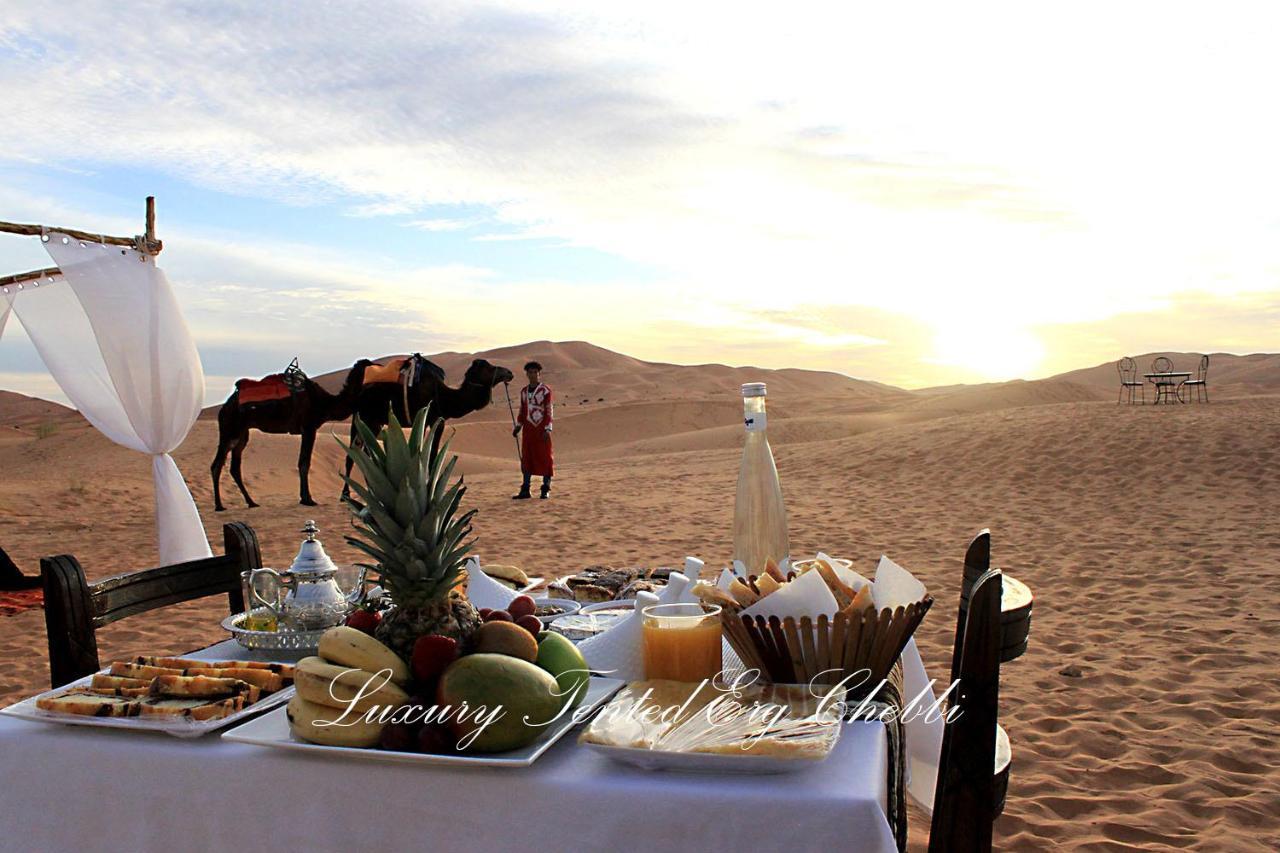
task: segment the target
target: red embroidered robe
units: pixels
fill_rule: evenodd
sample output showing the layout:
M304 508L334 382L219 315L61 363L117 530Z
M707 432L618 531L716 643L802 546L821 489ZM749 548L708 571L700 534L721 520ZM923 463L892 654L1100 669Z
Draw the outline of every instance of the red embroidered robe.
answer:
M534 476L553 477L554 462L551 435L553 419L553 398L551 388L541 383L531 391L526 385L521 391L518 422L521 426L521 450L523 471Z

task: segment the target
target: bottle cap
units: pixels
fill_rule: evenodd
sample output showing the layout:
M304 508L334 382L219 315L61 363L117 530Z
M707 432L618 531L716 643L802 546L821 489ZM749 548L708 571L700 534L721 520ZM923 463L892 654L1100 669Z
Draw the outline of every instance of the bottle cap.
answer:
M741 386L741 392L744 397L758 397L767 396L766 388L766 384L761 382L754 383L746 383Z

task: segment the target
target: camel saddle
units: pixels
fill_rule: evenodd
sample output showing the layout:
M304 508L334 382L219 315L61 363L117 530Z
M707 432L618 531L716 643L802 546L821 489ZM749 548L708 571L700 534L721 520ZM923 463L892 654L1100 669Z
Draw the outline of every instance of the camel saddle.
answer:
M244 378L237 380L235 384L239 404L244 405L286 399L299 392L305 387L307 377L299 367L295 358L284 372L267 376L259 380Z
M391 360L384 364L372 364L367 367L363 376L363 384L368 385L382 383L399 383L401 379L401 372L409 358L399 358Z
M415 356L392 359L385 364L374 364L366 368L363 378L363 385L369 385L383 383L403 383L407 385L415 385L420 377L419 372L424 369L436 377L438 381L444 381L445 372L432 362L415 353Z

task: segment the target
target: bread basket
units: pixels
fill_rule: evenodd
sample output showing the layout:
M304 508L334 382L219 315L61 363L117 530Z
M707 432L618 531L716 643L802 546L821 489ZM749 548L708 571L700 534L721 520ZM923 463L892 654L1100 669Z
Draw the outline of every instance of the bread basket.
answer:
M845 685L853 696L875 687L890 671L932 604L932 598L927 595L919 601L892 609L877 610L868 608L856 613L823 614L813 618L747 616L739 612L722 611L721 618L725 637L746 667L760 670L762 679L778 683L837 683L847 678Z

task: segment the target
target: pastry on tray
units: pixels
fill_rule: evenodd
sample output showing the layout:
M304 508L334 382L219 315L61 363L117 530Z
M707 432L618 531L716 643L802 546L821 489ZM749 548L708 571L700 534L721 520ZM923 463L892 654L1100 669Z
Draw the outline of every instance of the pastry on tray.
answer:
M141 656L128 661L114 661L107 671L95 674L88 684L72 687L37 699L36 706L44 711L82 716L174 718L201 721L224 718L291 684L295 668L289 664L237 661L208 662L194 659Z
M584 604L596 603L634 597L637 591L656 591L667 583L672 569L668 568L651 569L638 567L620 569L603 565L589 566L576 574L555 581L548 585L548 594L554 597L572 599Z

